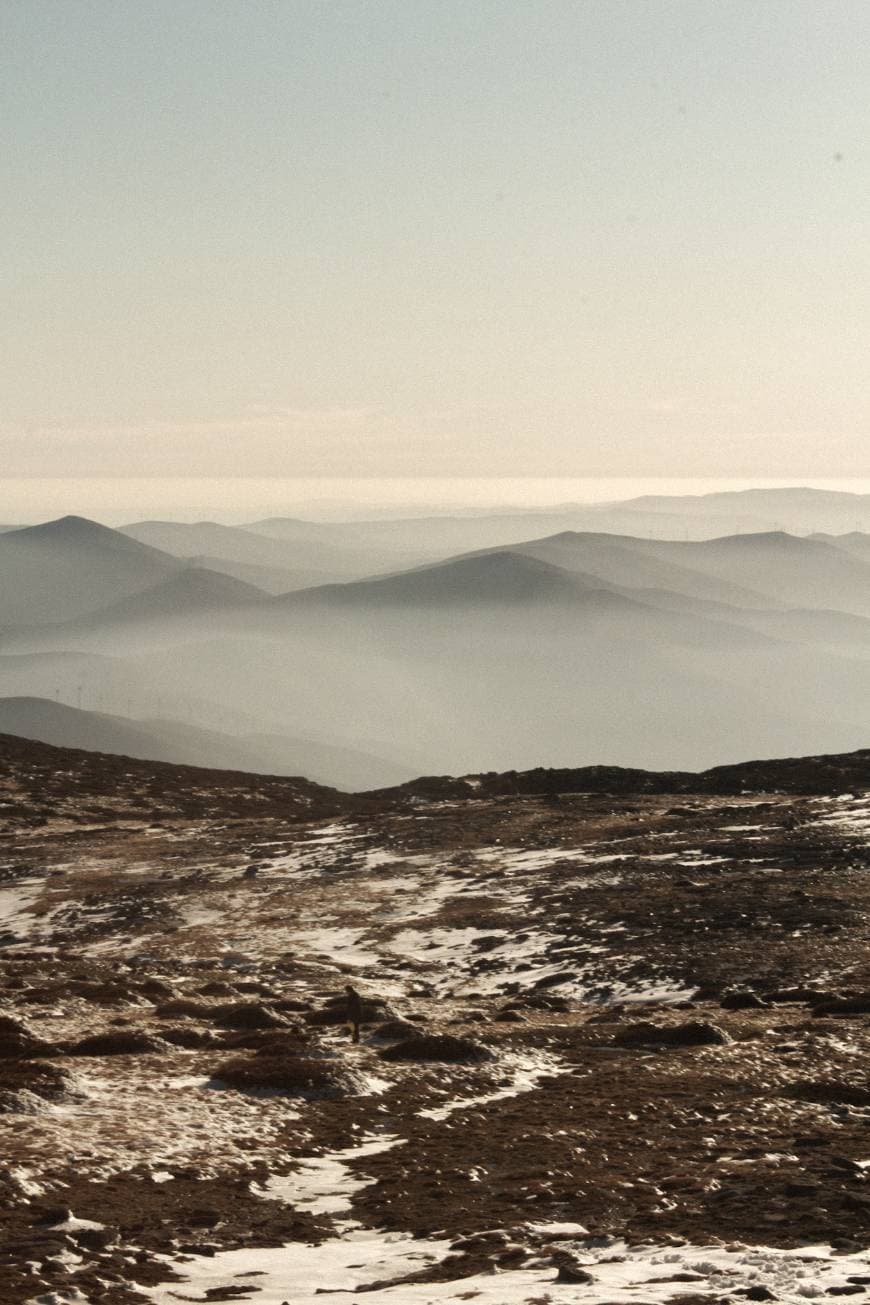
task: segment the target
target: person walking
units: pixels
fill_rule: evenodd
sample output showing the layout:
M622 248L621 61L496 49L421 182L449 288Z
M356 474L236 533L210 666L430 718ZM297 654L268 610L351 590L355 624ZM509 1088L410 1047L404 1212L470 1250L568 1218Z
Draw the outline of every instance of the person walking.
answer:
M359 992L350 984L346 984L345 988L346 998L346 1018L351 1031L351 1039L353 1044L358 1044L360 1040L360 1027L362 1020L362 998Z

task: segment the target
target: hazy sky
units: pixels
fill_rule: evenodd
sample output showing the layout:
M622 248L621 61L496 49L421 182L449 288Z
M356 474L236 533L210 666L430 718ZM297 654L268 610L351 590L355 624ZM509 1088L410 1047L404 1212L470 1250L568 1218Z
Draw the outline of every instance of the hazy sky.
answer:
M867 476L870 332L870 8L865 0L133 0L4 0L0 7L3 279L0 301L0 451L6 476L679 476Z

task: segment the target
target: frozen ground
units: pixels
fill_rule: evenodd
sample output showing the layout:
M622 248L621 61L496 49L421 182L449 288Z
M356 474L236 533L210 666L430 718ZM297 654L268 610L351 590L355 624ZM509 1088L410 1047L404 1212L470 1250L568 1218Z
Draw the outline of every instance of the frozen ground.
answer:
M0 1305L244 1300L301 1305L336 1294L349 1301L634 1305L864 1295L870 1283L870 1091L865 1070L870 1048L870 822L867 786L798 796L743 784L739 794L633 793L489 794L483 780L461 797L412 793L333 810L316 792L211 790L201 771L79 775L71 762L67 784L46 780L39 810L24 803L0 834L0 1126ZM370 1004L358 1046L329 1006L351 981Z

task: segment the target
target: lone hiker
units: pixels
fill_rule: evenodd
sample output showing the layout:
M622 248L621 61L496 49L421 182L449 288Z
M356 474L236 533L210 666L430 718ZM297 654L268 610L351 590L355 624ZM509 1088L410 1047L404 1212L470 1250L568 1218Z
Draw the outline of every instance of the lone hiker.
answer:
M352 1043L357 1044L360 1039L360 1026L362 1019L362 997L351 984L346 984L345 988L346 998L346 1020L352 1031Z

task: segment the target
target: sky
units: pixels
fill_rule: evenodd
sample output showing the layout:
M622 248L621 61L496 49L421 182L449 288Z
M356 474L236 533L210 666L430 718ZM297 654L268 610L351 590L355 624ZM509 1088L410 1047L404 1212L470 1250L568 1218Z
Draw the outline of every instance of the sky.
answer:
M663 478L858 478L870 475L868 440L870 109L870 6L859 0L229 0L5 0L0 9L0 277L0 473L5 478Z

